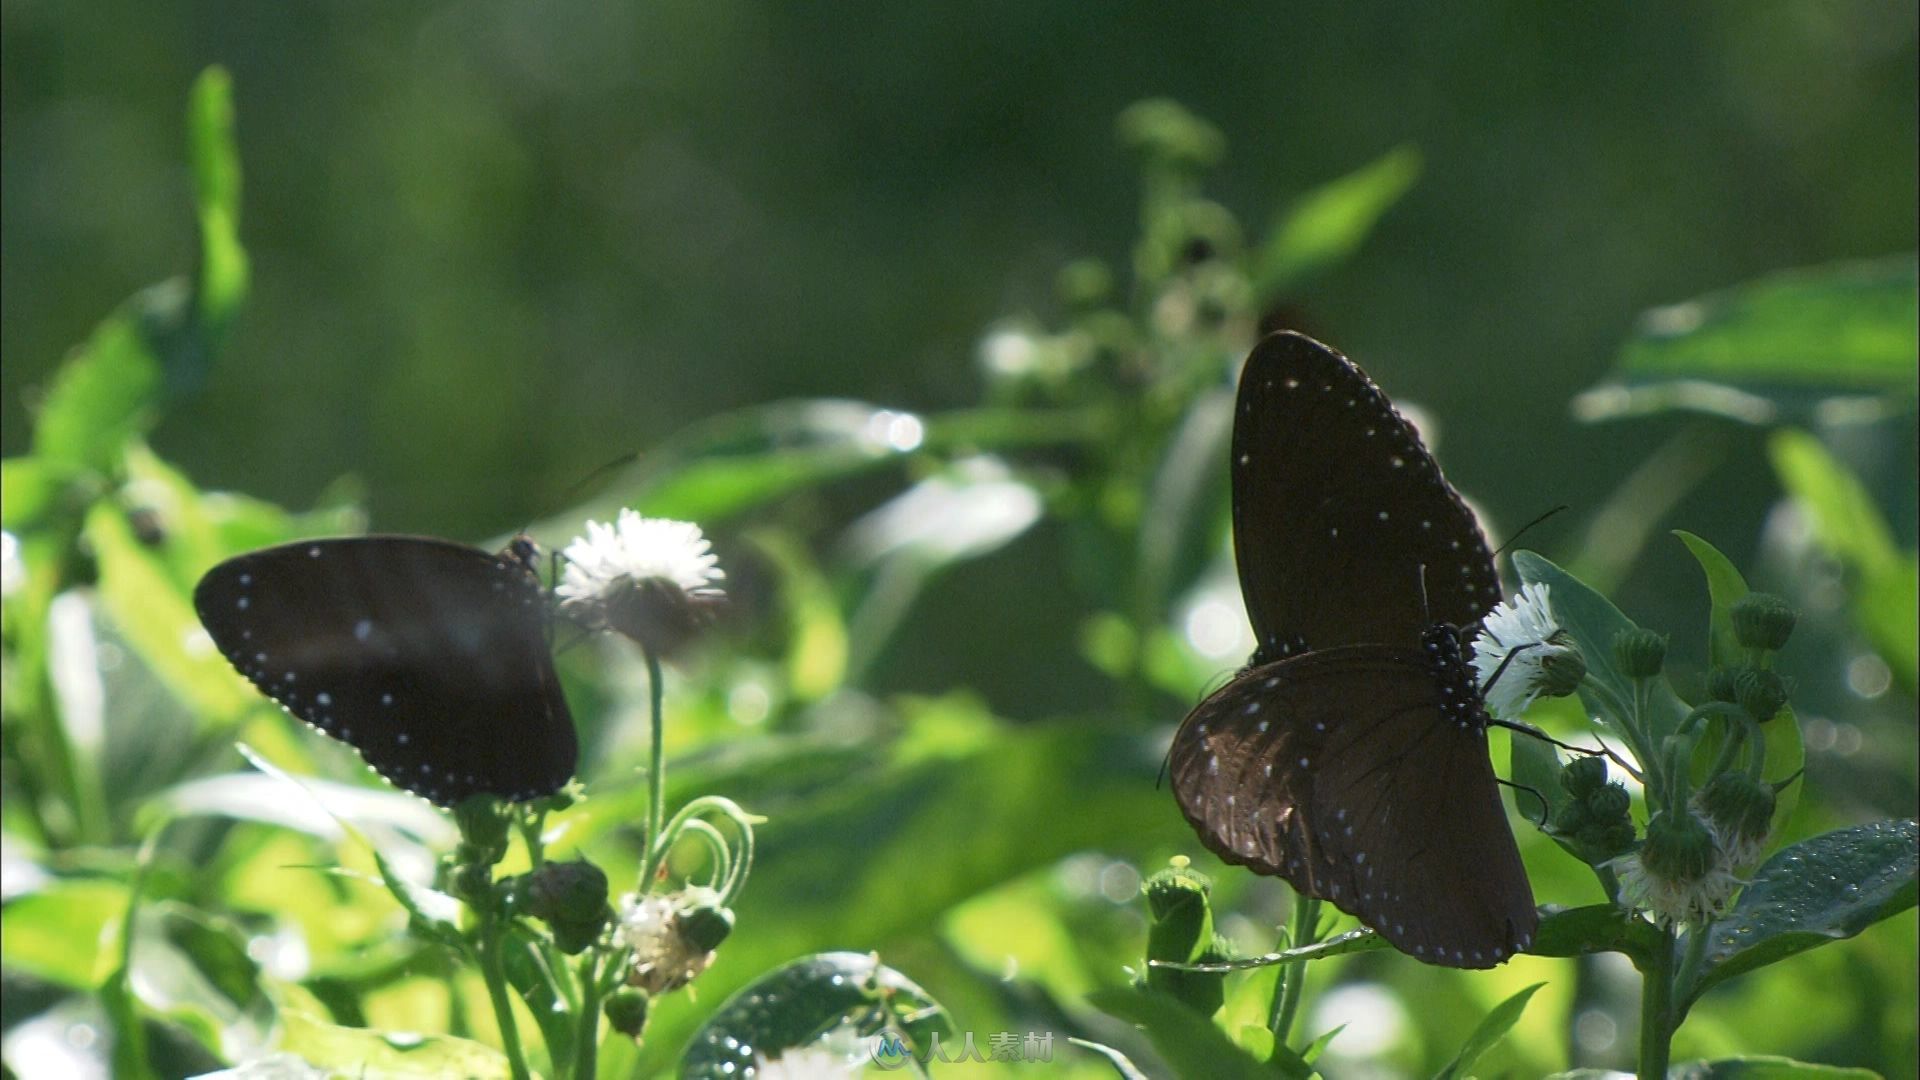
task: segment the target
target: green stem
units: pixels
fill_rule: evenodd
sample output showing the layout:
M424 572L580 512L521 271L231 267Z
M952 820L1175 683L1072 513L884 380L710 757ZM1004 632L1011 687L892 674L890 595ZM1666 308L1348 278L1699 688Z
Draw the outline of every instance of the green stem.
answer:
M513 1080L530 1080L531 1074L525 1062L511 1005L500 949L502 937L500 925L495 914L489 910L483 917L476 946L483 975L499 1029L503 1051L508 1060Z
M1277 1046L1286 1046L1303 995L1307 963L1298 962L1288 965L1281 973L1270 1018L1270 1026ZM1314 943L1320 904L1318 900L1296 894L1289 924L1287 948L1298 948Z
M1674 984L1680 996L1690 997L1704 959L1713 919L1704 924L1689 929ZM1675 1024L1684 1016L1686 1010L1684 1004L1673 1011Z
M652 651L643 649L650 682L650 715L651 727L648 783L649 799L642 864L638 890L644 896L652 891L654 876L666 853L661 842L665 813L664 768L663 677L659 659Z
M600 951L596 948L589 948L579 961L579 977L582 999L577 1016L575 1040L575 1061L573 1073L576 1080L594 1080L597 1068L597 1049L600 1025L600 1004L601 986L597 967Z
M1647 967L1642 969L1643 983L1640 1023L1638 1075L1642 1080L1666 1080L1670 1063L1672 1027L1671 1005L1673 985L1674 935L1670 928L1662 931Z

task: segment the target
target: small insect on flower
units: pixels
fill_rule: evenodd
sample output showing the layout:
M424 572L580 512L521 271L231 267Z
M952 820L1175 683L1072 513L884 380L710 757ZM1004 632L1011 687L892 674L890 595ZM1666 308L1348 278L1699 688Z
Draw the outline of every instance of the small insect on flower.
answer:
M699 632L726 598L716 583L725 578L700 527L688 522L644 517L631 509L622 510L614 525L588 521L585 534L562 551L566 565L556 592L565 611L590 629L611 629L628 637L656 656L670 656Z
M1485 617L1482 630L1474 640L1472 662L1490 710L1504 719L1516 718L1540 695L1561 696L1572 693L1585 673L1584 661L1569 635L1561 629L1551 608L1548 584L1530 582L1513 600L1500 603Z

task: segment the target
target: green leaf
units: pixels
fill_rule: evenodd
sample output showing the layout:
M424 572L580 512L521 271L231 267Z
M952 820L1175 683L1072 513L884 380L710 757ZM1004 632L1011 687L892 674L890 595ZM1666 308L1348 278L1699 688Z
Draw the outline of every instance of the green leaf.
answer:
M1252 275L1257 295L1266 299L1299 286L1303 281L1349 259L1374 228L1379 219L1412 187L1422 168L1421 154L1413 145L1401 145L1362 168L1305 194L1293 202L1271 231L1257 258Z
M241 167L235 140L230 74L217 65L203 71L191 90L187 117L188 143L200 229L200 263L196 277L195 317L210 341L218 342L246 297L249 278L248 258L237 233L241 214Z
M1881 1074L1869 1069L1813 1064L1776 1056L1754 1055L1707 1062L1693 1062L1674 1066L1668 1075L1668 1080L1882 1080Z
M1810 521L1816 541L1847 568L1853 618L1909 696L1916 690L1916 666L1920 664L1920 631L1912 615L1920 601L1920 558L1896 545L1890 525L1858 478L1813 436L1790 428L1775 432L1769 443L1769 454L1782 486Z
M1702 538L1681 530L1674 533L1688 548L1702 567L1707 579L1712 609L1708 642L1710 661L1715 666L1733 666L1745 661L1745 651L1738 644L1732 629L1730 607L1750 591L1740 573L1724 555ZM1798 718L1789 707L1783 709L1764 726L1765 778L1778 783L1802 771L1806 757ZM1797 804L1802 785L1796 783L1778 790L1771 829L1776 832L1783 830ZM1695 783L1705 783L1705 773L1721 740L1726 737L1721 726L1715 724L1696 759Z
M279 1015L282 1025L279 1048L315 1066L332 1069L344 1076L379 1076L407 1080L457 1076L486 1080L512 1075L505 1054L486 1045L461 1038L405 1032L384 1032L332 1024L299 1010L283 1009Z
M160 364L130 307L123 307L97 326L90 338L63 362L52 383L36 420L34 454L54 467L66 466L108 474L127 444L152 426L162 382Z
M1870 926L1916 905L1916 842L1920 832L1914 821L1888 821L1831 832L1784 849L1765 862L1741 894L1733 911L1711 926L1704 963L1694 986L1677 988L1676 998L1686 1005L1722 981L1822 945L1858 934Z
M1069 1043L1105 1057L1123 1080L1150 1080L1123 1052L1112 1047L1089 1040L1077 1038L1068 1038Z
M1598 904L1569 909L1551 910L1544 913L1533 945L1526 951L1530 956L1569 957L1604 952L1620 952L1639 964L1664 946L1664 939L1651 924L1611 904Z
M1282 1069L1256 1059L1234 1043L1226 1033L1197 1012L1166 996L1131 988L1112 988L1089 995L1088 1001L1108 1014L1143 1027L1155 1048L1180 1077L1219 1080L1268 1080L1288 1075Z
M130 897L126 884L102 879L58 880L35 892L11 898L0 910L0 934L5 938L5 962L9 969L28 972L72 989L91 989L99 985L115 963L103 931L125 919Z
M877 961L873 954L834 952L802 957L767 973L732 995L694 1036L687 1049L681 1068L682 1080L722 1080L754 1065L756 1056L777 1060L786 1050L809 1045L836 1028L850 1024L864 1037L890 1031L904 1034L909 1051L922 1059L937 1035L953 1030L945 1009L909 978Z
M1693 300L1645 312L1618 360L1619 371L1631 380L1703 379L1732 384L1789 383L1818 388L1913 393L1915 386L1914 356L1919 351L1916 259L1911 254L1876 260L1842 263L1782 272Z
M1545 983L1535 983L1515 993L1493 1008L1470 1035L1454 1058L1436 1074L1436 1080L1456 1080L1467 1075L1481 1056L1510 1031L1520 1018L1530 999Z

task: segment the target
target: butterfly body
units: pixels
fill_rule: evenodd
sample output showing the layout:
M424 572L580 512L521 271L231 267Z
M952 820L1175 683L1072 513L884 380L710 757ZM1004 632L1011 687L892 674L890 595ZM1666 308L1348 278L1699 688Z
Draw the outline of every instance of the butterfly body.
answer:
M299 542L240 555L211 569L195 588L195 609L222 654L259 689L298 718L355 747L374 769L395 784L446 807L478 792L518 801L549 794L572 777L578 742L547 644L547 594L535 571L533 546L521 539L499 554L429 537L376 536Z
M1242 374L1232 447L1235 550L1256 649L1249 666L1192 711L1175 736L1169 764L1177 802L1205 845L1226 861L1287 879L1303 895L1328 900L1420 960L1460 967L1489 967L1530 944L1538 917L1487 756L1487 713L1463 651L1461 627L1473 625L1499 598L1497 575L1473 517L1412 430L1362 372L1338 353L1297 334L1279 334L1258 345Z

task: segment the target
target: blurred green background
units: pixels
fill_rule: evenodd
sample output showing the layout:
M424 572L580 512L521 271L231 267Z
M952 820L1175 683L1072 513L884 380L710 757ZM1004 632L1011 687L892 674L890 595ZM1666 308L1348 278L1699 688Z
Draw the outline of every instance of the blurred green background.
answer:
M1420 176L1353 257L1286 297L1288 321L1355 356L1397 401L1421 405L1451 480L1486 510L1497 539L1555 504L1573 508L1527 536L1526 546L1613 567L1600 584L1643 623L1676 630L1675 654L1701 662L1699 573L1662 531L1679 526L1710 537L1765 588L1794 575L1762 427L1678 412L1588 425L1571 420L1568 402L1609 375L1641 311L1788 268L1912 252L1916 241L1916 13L1911 3L1644 6L1402 5L1263 11L1128 5L443 5L67 4L10 0L0 9L1 452L25 451L35 402L58 362L127 294L191 265L195 241L181 107L195 74L216 62L232 72L253 289L216 363L186 375L151 445L198 483L304 509L354 477L376 529L484 539L556 510L597 467L715 415L788 397L845 397L930 414L980 401L982 337L1001 319L1059 320L1058 270L1085 255L1124 269L1139 226L1140 175L1113 135L1119 111L1145 96L1171 97L1220 127L1229 152L1206 189L1256 233L1291 199L1405 145L1419 152ZM1061 580L1074 538L1051 521L1006 548L935 578L863 681L871 691L972 691L1014 722L1082 713L1111 695L1081 652L1084 608ZM1845 642L1805 678L1826 693L1808 719L1816 824L1913 813L1912 701L1898 692L1847 693ZM1797 419L1840 450L1886 513L1902 551L1915 545L1914 426L1910 409L1864 423L1809 406ZM776 512L820 548L898 487L868 478L809 494ZM1677 509L1628 479L1647 460L1687 483ZM723 557L739 552L752 518L716 530ZM1699 1052L1745 1043L1708 1018ZM1606 513L1624 506L1641 540L1625 541ZM1436 974L1398 974L1416 1001ZM955 918L996 925L984 900ZM731 564L751 600L752 565ZM793 928L794 948L829 944Z

